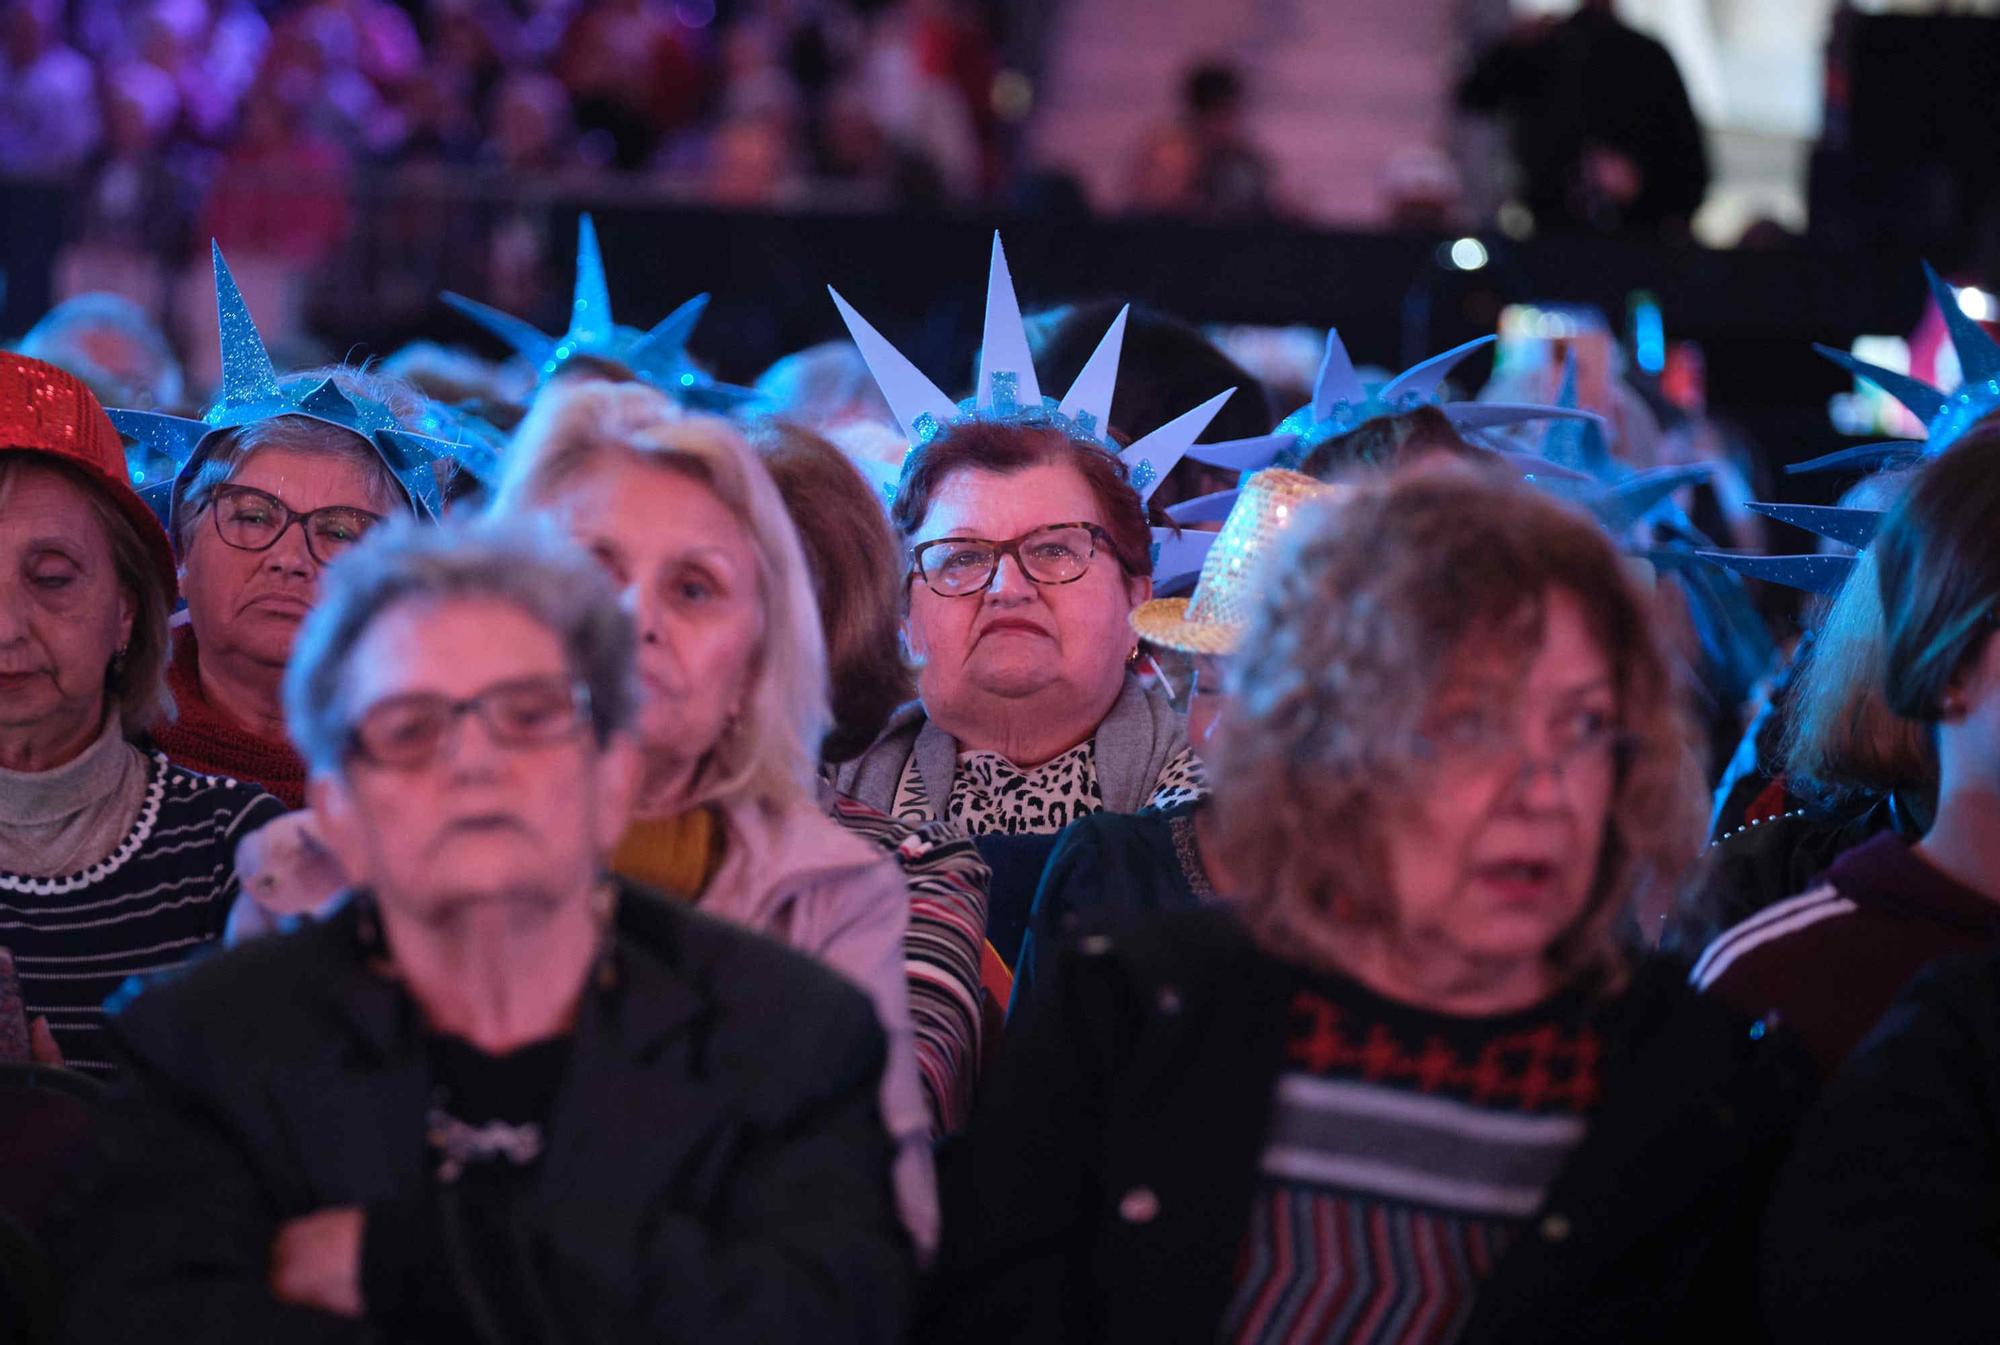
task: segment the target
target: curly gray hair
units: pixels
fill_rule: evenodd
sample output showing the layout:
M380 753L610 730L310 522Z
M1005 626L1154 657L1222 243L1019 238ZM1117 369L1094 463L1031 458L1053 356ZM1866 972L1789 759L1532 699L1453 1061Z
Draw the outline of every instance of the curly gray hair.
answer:
M284 697L289 732L311 771L324 775L339 772L352 716L344 695L347 662L367 631L386 611L406 601L487 597L516 607L558 636L571 671L588 689L593 730L600 744L630 725L636 700L633 684L634 629L599 565L551 524L539 519L456 519L434 526L402 517L377 529L325 573L320 600L300 629L285 676Z
M1429 769L1418 747L1422 722L1439 690L1475 640L1525 661L1539 645L1544 604L1552 589L1574 594L1612 667L1625 738L1600 866L1586 915L1547 954L1565 982L1595 971L1615 981L1625 970L1617 935L1621 917L1642 897L1664 896L1692 857L1701 833L1703 793L1679 692L1646 601L1599 527L1538 491L1466 465L1410 468L1301 518L1274 554L1231 674L1235 700L1213 757L1219 855L1239 891L1241 911L1264 946L1289 959L1325 963L1325 950L1358 925L1391 925L1396 917L1383 840L1400 806L1426 789Z

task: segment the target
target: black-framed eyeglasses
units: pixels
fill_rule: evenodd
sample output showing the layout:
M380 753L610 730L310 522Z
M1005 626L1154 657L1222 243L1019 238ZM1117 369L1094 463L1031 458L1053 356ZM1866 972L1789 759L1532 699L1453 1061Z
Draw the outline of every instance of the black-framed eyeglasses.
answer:
M257 488L225 484L216 489L210 508L219 537L235 549L257 552L269 550L295 522L302 528L309 552L320 565L327 565L358 542L382 516L350 506L330 506L302 513L294 510L281 499Z
M1106 529L1089 521L1048 524L1010 539L1000 540L966 537L949 537L919 544L912 550L913 570L933 592L945 597L974 596L992 586L1002 558L1012 555L1028 580L1047 586L1076 582L1087 571L1100 543L1111 548L1114 542Z
M588 687L580 681L554 675L503 680L465 699L454 699L439 693L411 693L387 697L364 710L347 734L347 754L375 766L406 770L427 767L437 759L465 715L476 713L495 742L504 748L517 749L552 745L573 738L587 722L591 703Z

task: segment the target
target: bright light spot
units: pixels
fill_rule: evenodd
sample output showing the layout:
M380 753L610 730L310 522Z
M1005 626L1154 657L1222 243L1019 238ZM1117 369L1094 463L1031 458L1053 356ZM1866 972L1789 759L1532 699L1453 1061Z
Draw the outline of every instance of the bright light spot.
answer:
M1993 321L2000 317L2000 302L1991 294L1976 287L1967 286L1956 290L1957 303L1962 313L1975 321L1984 322Z
M1488 250L1478 239L1471 237L1461 237L1451 244L1449 254L1452 264L1460 270L1475 271L1483 268L1489 260Z

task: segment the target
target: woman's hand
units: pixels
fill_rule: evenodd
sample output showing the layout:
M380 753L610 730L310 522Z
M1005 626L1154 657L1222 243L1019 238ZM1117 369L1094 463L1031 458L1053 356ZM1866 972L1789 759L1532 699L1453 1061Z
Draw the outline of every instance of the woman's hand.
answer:
M290 1220L282 1224L272 1246L269 1279L272 1295L279 1300L357 1320L362 1315L361 1280L361 1243L365 1217L359 1207L337 1207Z
M346 873L316 830L316 819L309 809L281 815L244 839L237 849L236 869L240 890L265 913L274 916L315 915L349 884Z

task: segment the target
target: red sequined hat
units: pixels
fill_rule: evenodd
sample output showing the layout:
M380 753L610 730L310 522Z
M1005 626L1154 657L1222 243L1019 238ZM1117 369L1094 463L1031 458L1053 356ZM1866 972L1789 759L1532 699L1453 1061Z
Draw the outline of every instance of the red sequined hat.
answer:
M77 377L55 366L10 352L0 352L0 452L21 451L45 454L63 460L99 484L135 529L166 585L170 600L177 591L176 569L170 542L159 520L130 483L121 438L95 397Z

